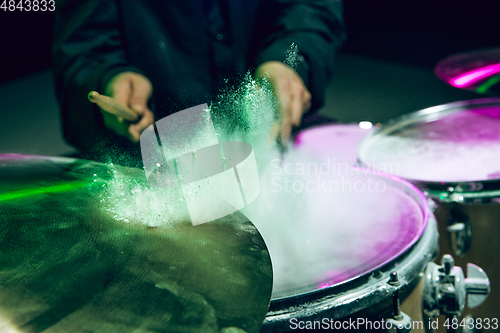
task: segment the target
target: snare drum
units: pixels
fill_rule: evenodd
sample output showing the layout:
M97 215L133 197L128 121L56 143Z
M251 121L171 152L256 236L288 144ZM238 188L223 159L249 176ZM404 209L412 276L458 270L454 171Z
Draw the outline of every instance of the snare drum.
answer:
M386 170L390 168L392 173L410 181L429 194L437 204L435 212L438 221L441 236L440 247L443 252L452 252L457 263L463 266L468 262L472 262L482 267L491 279L491 293L486 301L479 308L465 311L477 318L485 319L500 318L500 270L498 266L500 255L500 98L487 98L441 105L416 112L388 124L366 137L359 147L358 154L359 158L364 165L376 170Z
M412 294L418 284L422 272L437 252L437 226L423 194L411 184L398 178L358 169L340 170L324 159L320 160L308 159L303 151L294 150L288 153L285 160L279 166L275 162L271 175L261 174L261 194L246 213L262 234L271 255L274 277L272 299L262 332L285 332L311 328L312 324L317 329L331 329L348 328L348 322L360 320L371 321L371 327L361 323L356 329L367 331L380 329L381 322L392 316L393 296L397 290L402 299L419 297ZM403 304L403 310L415 321L422 322L418 301L416 309L411 309L413 304ZM395 270L399 275L399 284L389 284L390 275Z

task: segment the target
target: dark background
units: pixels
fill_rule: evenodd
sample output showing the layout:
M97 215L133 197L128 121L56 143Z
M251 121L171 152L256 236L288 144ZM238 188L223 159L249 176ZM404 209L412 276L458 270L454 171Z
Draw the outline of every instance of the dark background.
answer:
M418 1L404 0L384 0L380 1L360 0L345 0L345 18L349 35L344 50L350 53L361 54L366 56L432 68L440 60L448 55L466 50L500 46L500 1L496 0L422 0Z
M343 49L343 53L358 55L431 68L441 59L450 54L472 49L500 46L500 0L423 0L419 1L401 0L344 0L345 18L348 29L348 39ZM0 84L25 75L50 68L51 64L50 50L53 27L53 12L12 12L0 10L0 80Z

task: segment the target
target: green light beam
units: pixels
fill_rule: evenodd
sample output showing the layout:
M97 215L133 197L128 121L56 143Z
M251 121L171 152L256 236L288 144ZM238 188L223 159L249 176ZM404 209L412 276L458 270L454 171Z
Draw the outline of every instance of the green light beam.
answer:
M491 78L481 85L476 89L476 92L482 94L486 93L490 87L494 85L498 82L500 81L500 75L499 75Z
M75 181L57 185L38 188L32 188L24 189L2 194L0 194L0 202L11 200L20 199L44 193L58 193L70 191L87 185L88 184L80 181Z

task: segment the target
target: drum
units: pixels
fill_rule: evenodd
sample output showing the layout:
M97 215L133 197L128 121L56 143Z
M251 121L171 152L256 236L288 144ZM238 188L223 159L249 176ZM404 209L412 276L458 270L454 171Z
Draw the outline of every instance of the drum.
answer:
M437 226L423 194L409 183L398 178L354 168L345 169L334 164L333 160L312 158L300 145L298 149L289 151L283 161L273 160L268 174L259 170L261 179L261 194L245 213L260 231L268 247L273 265L273 288L271 304L261 332L285 332L303 329L317 329L379 331L383 322L393 315L393 302L396 293L402 300L419 298L417 288L422 272L437 252ZM410 301L401 307L415 321L415 325L423 325L419 304ZM390 281L391 272L397 272L398 282ZM351 324L359 319L365 322L359 322L359 327Z
M410 181L431 197L436 203L435 213L439 226L441 251L454 254L455 262L463 267L468 262L472 262L483 268L491 279L491 293L482 306L474 309L467 309L466 313L484 321L500 317L500 270L498 266L500 256L500 98L488 98L452 103L429 108L407 115L400 119L389 123L365 138L359 147L358 154L360 161L367 167L377 170L385 170Z

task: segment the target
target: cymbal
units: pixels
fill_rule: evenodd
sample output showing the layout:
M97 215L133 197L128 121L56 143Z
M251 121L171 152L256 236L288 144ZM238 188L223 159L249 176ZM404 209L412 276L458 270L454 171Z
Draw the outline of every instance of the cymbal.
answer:
M273 278L270 258L264 241L252 223L239 212L211 222L196 226L184 220L156 227L149 227L131 217L128 223L117 219L104 208L99 191L118 174L127 174L139 183L147 184L143 170L113 166L81 160L19 155L0 155L0 327L9 332L222 332L258 332L267 312L271 296Z
M455 87L480 93L500 92L500 48L478 50L452 55L439 62L435 68L435 74L446 83Z

